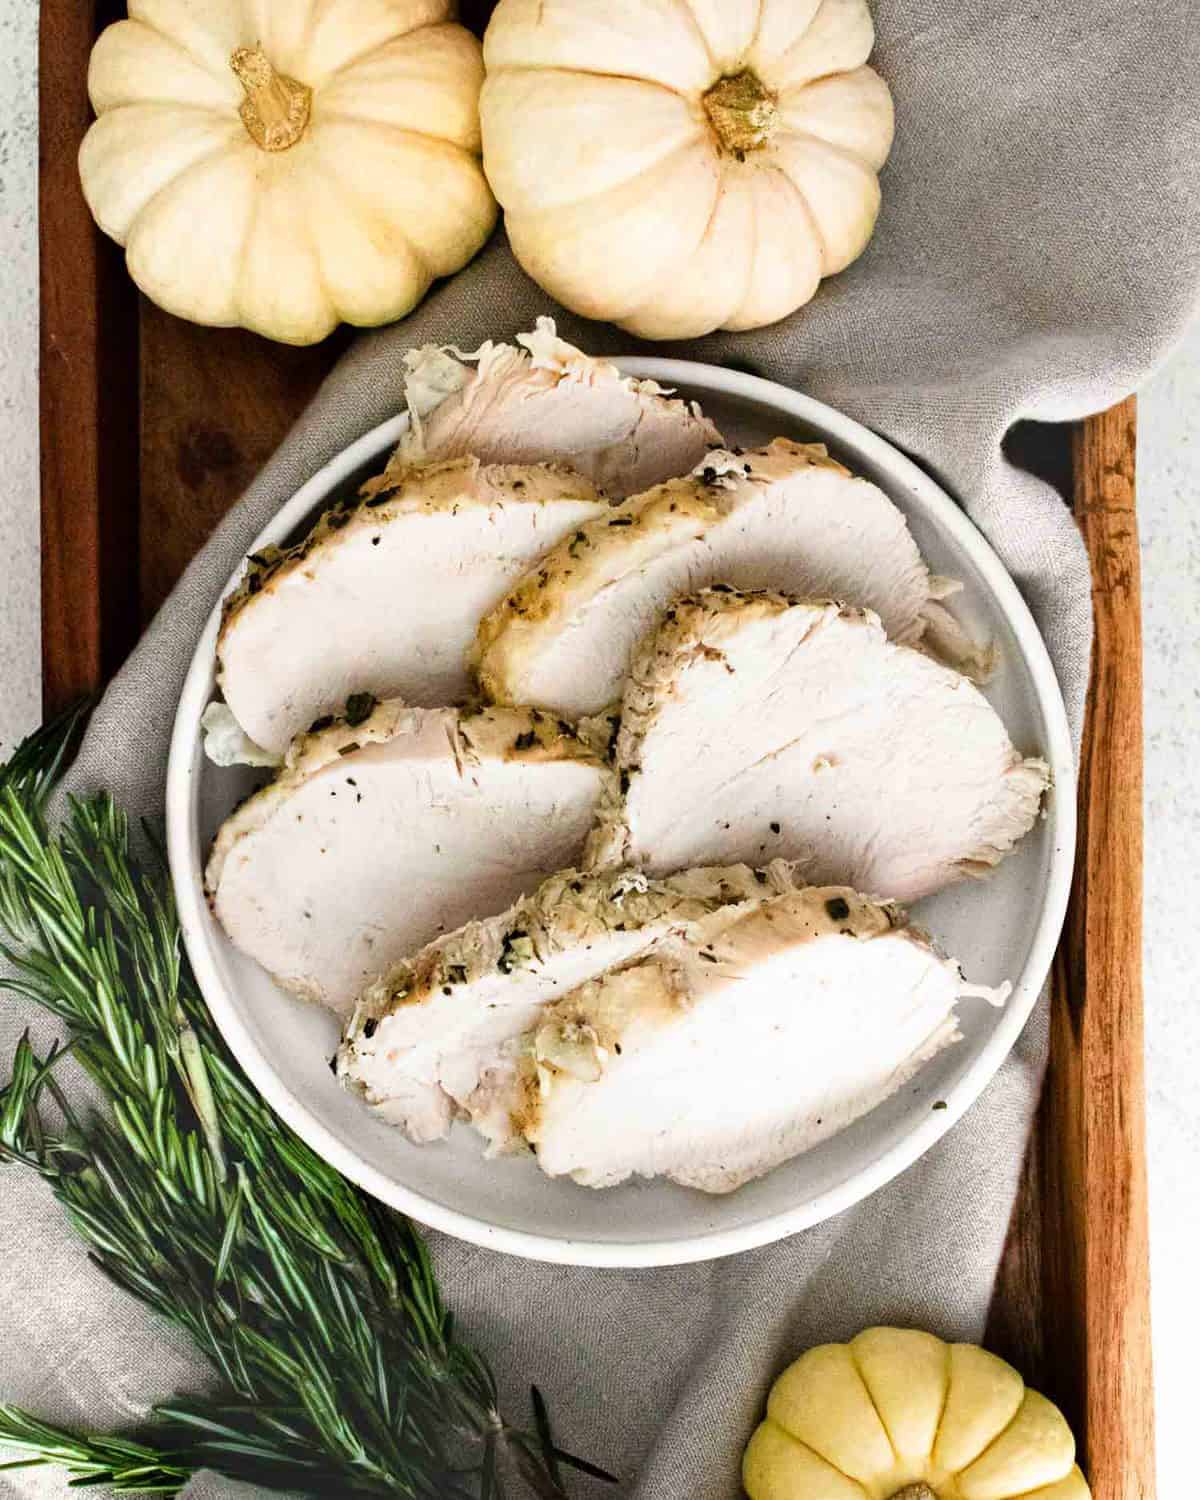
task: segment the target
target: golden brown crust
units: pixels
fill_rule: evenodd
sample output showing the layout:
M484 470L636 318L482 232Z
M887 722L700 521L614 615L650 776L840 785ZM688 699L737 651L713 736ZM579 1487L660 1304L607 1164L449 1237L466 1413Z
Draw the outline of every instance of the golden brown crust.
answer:
M740 902L760 901L794 887L791 869L782 861L757 872L746 865L701 868L654 880L634 872L611 870L588 875L569 868L546 879L534 892L494 918L475 921L435 941L410 960L401 962L367 989L346 1035L350 1041L365 1019L379 1019L400 1006L424 1005L449 988L468 987L498 970L506 973L523 961L518 942L527 943L530 956L543 963L561 951L599 939L618 928L638 930L666 920L685 926Z
M533 709L501 707L470 710L444 709L413 709L397 698L378 702L369 693L352 696L343 715L323 717L292 742L283 767L275 779L236 809L218 830L206 871L206 890L211 901L230 851L241 838L263 826L295 789L323 768L369 745L385 743L435 718L444 719L449 749L462 766L487 759L537 763L572 760L600 766L601 762L566 721Z
M561 492L553 498L573 501L593 500L599 505L603 499L592 484L563 462L532 465L482 464L474 457L465 457L389 470L362 485L357 495L348 496L326 509L301 540L288 548L270 546L248 556L246 572L238 586L224 600L217 649L219 670L221 647L234 620L251 601L276 589L283 578L301 568L319 549L342 534L362 526L377 530L404 516L488 506L511 479L532 468L561 480Z
M904 911L894 903L874 901L845 886L797 887L747 909L695 952L680 951L642 957L586 983L547 1008L535 1032L529 1055L522 1061L514 1094L513 1118L516 1129L536 1148L547 1102L559 1080L598 1080L608 1065L631 1045L631 1032L666 1026L694 1003L709 974L719 974L723 965L749 968L760 955L826 937L841 936L863 941L894 934L936 953L929 936L909 924Z
M611 514L593 520L550 550L481 622L472 659L484 694L494 702L520 702L522 664L546 648L557 621L567 618L612 582L637 570L682 542L702 536L709 527L753 496L743 481L754 457L780 455L849 476L849 471L830 458L823 444L802 444L780 438L744 458L730 450L715 450L692 475L668 481L615 507Z

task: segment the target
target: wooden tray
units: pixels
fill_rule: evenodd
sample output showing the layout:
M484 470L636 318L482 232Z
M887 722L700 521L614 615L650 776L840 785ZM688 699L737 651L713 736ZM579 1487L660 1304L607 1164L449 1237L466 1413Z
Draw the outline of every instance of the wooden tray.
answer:
M1139 567L1134 496L1135 413L1132 401L1072 428L1020 428L1010 444L1015 457L1053 480L1074 508L1092 556L1097 630L1080 785L1079 862L1067 927L1055 970L1050 1070L992 1307L988 1341L1063 1405L1075 1426L1096 1500L1150 1500L1154 1493L1141 993L1142 728ZM79 191L74 158L90 118L85 87L87 57L97 30L122 11L110 0L43 0L41 16L42 607L45 706L49 712L105 683L213 526L269 456L349 341L345 333L313 350L288 350L237 331L199 329L170 318L139 298L126 277L120 251L95 231Z

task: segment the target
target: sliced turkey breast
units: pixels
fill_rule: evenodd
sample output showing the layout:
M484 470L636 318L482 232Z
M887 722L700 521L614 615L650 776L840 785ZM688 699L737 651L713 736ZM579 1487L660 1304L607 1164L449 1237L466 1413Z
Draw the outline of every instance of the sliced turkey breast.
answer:
M364 986L402 956L473 916L500 912L522 892L578 858L609 774L564 724L530 710L411 710L395 699L376 705L356 704L349 717L317 726L293 745L284 773L230 816L217 836L205 878L212 908L231 940L291 990L345 1015Z
M954 1004L962 993L1002 994L964 985L957 964L942 958L896 908L870 902L846 887L827 887L787 893L744 911L702 947L667 938L649 955L588 982L546 1010L533 1031L512 1097L513 1120L534 1148L543 1171L593 1187L613 1186L632 1176L662 1177L712 1193L726 1193L817 1144L882 1102L957 1035Z
M481 684L495 702L528 702L576 717L597 713L619 695L633 649L673 597L719 581L744 589L777 588L792 594L838 597L876 611L892 639L910 645L920 641L933 610L944 634L953 618L937 602L956 586L930 576L902 514L880 489L832 460L823 446L778 438L759 451L712 451L691 476L666 482L574 531L537 563L480 626L477 654Z
M786 865L779 861L769 871L753 871L745 866L694 870L659 881L626 870L586 876L572 869L560 872L498 916L471 923L436 940L371 985L358 1004L339 1053L338 1073L384 1116L418 1142L442 1138L458 1113L470 1117L495 1151L512 1145L513 1136L508 1109L492 1107L511 1085L518 1062L517 1039L533 1025L541 1008L586 980L641 953L668 934L684 935L699 945L747 907L793 887Z
M533 333L517 335L517 346L487 342L472 353L429 345L406 355L406 389L411 426L380 481L385 487L414 463L472 454L487 462L567 461L609 495L620 499L689 470L722 438L695 403L674 398L654 381L623 376L613 363L590 357L558 337L552 319L542 317Z
M985 873L1031 828L1048 782L1048 767L1016 752L998 715L972 682L918 652L889 641L876 615L828 601L797 601L772 593L744 594L719 586L670 606L661 627L637 651L623 705L615 755L624 795L609 803L589 857L597 865L631 863L655 875L700 863L760 862L775 857L799 860L806 880L844 883L887 898L911 901L961 878Z
M217 679L230 709L249 738L268 752L282 753L296 733L358 692L401 697L419 707L461 702L471 689L466 657L480 619L535 559L561 538L609 508L588 479L558 464L486 464L467 456L405 473L392 485L327 512L298 545L253 555L242 583L226 602L217 649Z

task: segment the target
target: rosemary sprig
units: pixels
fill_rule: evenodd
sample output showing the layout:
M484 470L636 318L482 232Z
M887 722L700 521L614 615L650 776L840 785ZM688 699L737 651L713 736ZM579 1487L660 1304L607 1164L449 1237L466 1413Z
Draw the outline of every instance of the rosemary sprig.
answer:
M0 1428L5 1446L28 1456L10 1463L0 1463L0 1471L36 1464L54 1464L66 1470L76 1485L106 1485L120 1493L172 1495L191 1477L192 1469L171 1464L155 1449L129 1439L79 1436L39 1421L16 1408L0 1403Z
M0 947L14 974L2 984L63 1019L70 1046L43 1056L23 1037L0 1095L0 1160L35 1170L49 1183L94 1261L115 1283L188 1333L218 1375L223 1389L214 1397L179 1397L158 1407L149 1430L130 1437L77 1437L0 1404L0 1442L23 1455L14 1462L63 1464L79 1483L107 1483L119 1492L174 1494L198 1468L207 1467L237 1479L314 1495L410 1497L414 1500L499 1500L516 1483L543 1500L565 1497L557 1464L604 1474L554 1447L539 1397L536 1437L504 1422L494 1380L483 1357L456 1338L423 1241L409 1223L353 1188L277 1119L247 1083L209 1018L184 957L168 883L134 855L127 818L107 794L69 800L59 828L52 828L46 807L77 726L68 718L32 736L0 770ZM68 1050L105 1096L109 1110L79 1115L54 1077Z

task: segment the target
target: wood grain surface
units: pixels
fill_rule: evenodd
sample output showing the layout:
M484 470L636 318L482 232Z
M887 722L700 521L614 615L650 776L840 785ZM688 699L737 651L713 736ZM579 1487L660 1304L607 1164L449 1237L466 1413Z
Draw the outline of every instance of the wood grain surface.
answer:
M140 439L141 461L140 543L136 589L142 619L148 620L170 592L177 578L236 498L270 457L351 339L346 329L312 349L282 348L243 330L201 328L172 317L142 298L140 302Z
M80 190L76 163L78 148L91 117L86 85L88 57L97 28L124 11L115 0L42 0L39 45L40 366L43 706L51 713L93 690L116 669L138 636L137 593L128 587L136 559L138 514L137 295L125 273L121 252L95 229Z
M1053 982L1050 1062L1036 1134L1030 1149L991 1319L990 1341L1061 1402L1074 1423L1096 1500L1152 1500L1155 1492L1143 1062L1142 925L1142 660L1139 556L1135 504L1135 406L1132 400L1078 426L1074 438L1074 508L1092 560L1095 637L1079 783L1080 816L1076 876Z
M1073 1363L1084 1414L1084 1439L1097 1500L1150 1500L1155 1488L1149 1299L1142 972L1143 756L1140 568L1135 501L1135 407L1131 401L1080 427L1075 442L1076 512L1092 558L1095 635L1087 733L1080 768L1080 858L1061 966L1061 1002L1056 1009L1047 1097L1060 1131L1060 1149L1048 1156L1046 1225L1056 1233L1046 1242L1061 1281L1053 1288L1062 1323L1073 1323L1079 1353Z
M1133 488L1134 408L1127 404L1070 429L1026 428L1009 437L1012 454L1068 491L1073 467L1075 506L1095 571L1096 644L1082 767L1078 874L1055 976L1050 1070L993 1304L988 1341L1064 1405L1078 1432L1097 1500L1150 1500L1154 1493L1145 1188L1140 969L1141 819L1141 698L1138 560ZM41 99L43 658L46 708L53 711L107 681L199 546L286 433L348 341L345 333L310 351L273 346L238 330L200 329L171 318L138 297L125 274L121 252L95 230L78 187L75 155L89 119L85 82L88 54L98 28L123 10L118 0L42 0ZM476 0L463 11L478 30L491 6Z

